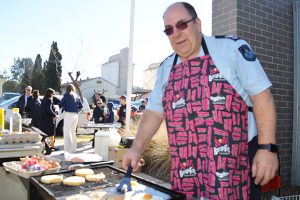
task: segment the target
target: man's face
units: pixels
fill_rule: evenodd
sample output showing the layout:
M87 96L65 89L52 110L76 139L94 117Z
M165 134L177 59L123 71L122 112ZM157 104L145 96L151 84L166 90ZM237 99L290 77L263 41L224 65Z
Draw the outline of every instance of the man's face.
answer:
M170 6L166 11L164 17L164 24L165 28L173 27L173 33L168 36L171 45L174 51L183 59L188 59L192 58L197 57L200 49L201 43L201 24L200 19L196 19L188 23L186 28L184 30L180 30L175 26L181 21L188 21L192 19L192 18L182 4L177 3Z
M33 92L29 89L25 89L25 93L27 96L31 95L31 92Z
M125 100L121 98L119 100L121 105L125 105L126 104L126 100Z
M96 103L96 105L100 108L103 104L102 100L100 98Z

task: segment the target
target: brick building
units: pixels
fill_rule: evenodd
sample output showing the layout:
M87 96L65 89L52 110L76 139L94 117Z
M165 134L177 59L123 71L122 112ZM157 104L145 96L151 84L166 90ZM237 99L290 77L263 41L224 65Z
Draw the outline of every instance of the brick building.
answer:
M298 80L294 76L297 67L300 63L294 60L294 30L293 21L299 16L299 0L219 0L212 0L212 35L223 35L227 34L236 35L246 40L251 46L256 54L273 85L272 90L276 104L277 114L277 137L280 150L280 159L282 184L295 184L300 185L300 162L299 131L295 131L299 125L297 124L298 116L297 112L293 117L294 105L294 96L298 101L298 91L294 89L294 85ZM300 34L296 31L295 36ZM293 5L295 14L293 16ZM298 25L300 21L298 17ZM295 121L293 127L293 119ZM295 134L293 140L293 133Z

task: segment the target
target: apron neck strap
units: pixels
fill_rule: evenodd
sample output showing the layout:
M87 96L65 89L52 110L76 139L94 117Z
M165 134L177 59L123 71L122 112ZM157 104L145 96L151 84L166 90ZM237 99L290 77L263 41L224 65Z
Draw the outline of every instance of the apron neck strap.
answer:
M201 45L203 49L205 55L208 55L209 53L206 43L203 36L202 37ZM176 52L175 55L173 62L173 66L175 66L177 63L178 58L178 54Z
M202 40L201 44L205 55L208 55L209 53L206 43L202 34Z
M171 66L175 66L177 63L178 58L178 54L176 52L175 55L173 62L173 65Z

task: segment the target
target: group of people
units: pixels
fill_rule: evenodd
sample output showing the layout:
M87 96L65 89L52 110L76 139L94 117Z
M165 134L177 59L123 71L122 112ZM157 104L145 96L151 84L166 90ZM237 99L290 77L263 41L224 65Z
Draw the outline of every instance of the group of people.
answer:
M93 114L91 120L98 124L99 123L112 123L114 122L114 118L113 103L109 102L106 102L106 98L100 93L95 93L95 99L94 103L96 103L91 107L95 108L93 110ZM97 131L95 128L94 132L94 136L92 140L92 145L94 148L95 140L95 134Z
M109 102L107 102L105 96L104 96L100 93L95 93L95 99L94 103L95 103L92 107L94 108L93 113L92 120L96 123L113 123L114 121L113 103Z
M18 101L17 106L19 108L19 112L22 118L31 118L31 126L38 128L46 134L50 140L49 146L54 150L58 150L55 146L55 118L58 117L58 113L54 105L60 104L58 99L54 100L54 96L55 92L52 88L48 88L45 92L44 97L41 102L40 97L39 99L40 94L39 90L34 90L32 93L32 87L28 85L25 89L25 93L21 96Z
M54 150L59 150L55 146L56 124L56 118L58 118L58 108L62 108L63 113L64 117L64 126L63 130L64 136L64 150L71 153L75 152L77 147L76 138L76 130L78 119L78 113L82 108L82 104L80 98L77 96L75 87L71 84L69 84L66 89L66 92L61 100L55 97L55 89L49 88L45 91L45 95L41 101L39 97L40 95L39 90L34 90L32 93L32 87L28 85L25 89L25 93L19 98L17 105L20 115L24 118L32 118L30 125L38 128L46 134L50 140L49 146Z

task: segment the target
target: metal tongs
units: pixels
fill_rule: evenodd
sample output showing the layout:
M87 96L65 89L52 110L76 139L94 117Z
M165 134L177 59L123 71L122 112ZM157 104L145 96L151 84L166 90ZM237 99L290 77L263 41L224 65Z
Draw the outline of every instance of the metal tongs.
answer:
M122 193L129 192L127 191L132 191L131 183L131 179L132 169L131 165L129 165L124 177L120 182L117 188L116 187L117 192ZM123 187L126 185L127 186L127 190Z

